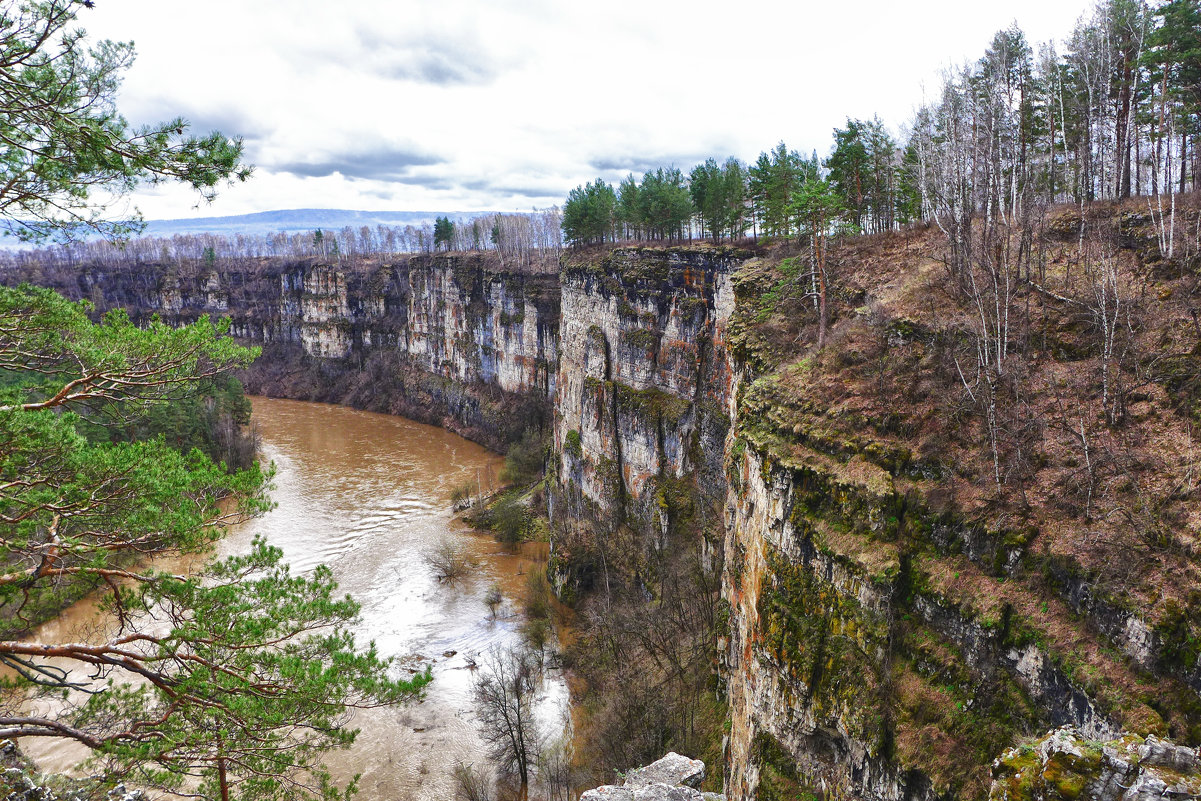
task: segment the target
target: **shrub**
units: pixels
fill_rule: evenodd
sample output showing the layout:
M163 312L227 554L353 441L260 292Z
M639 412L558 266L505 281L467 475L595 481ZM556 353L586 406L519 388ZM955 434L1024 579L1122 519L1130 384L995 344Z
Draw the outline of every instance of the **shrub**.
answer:
M552 595L550 585L544 572L538 569L533 569L527 576L524 604L524 611L528 620L549 620L552 608L551 603Z
M540 479L543 473L546 455L546 444L544 436L536 429L531 428L526 430L521 439L512 445L506 454L505 465L501 474L502 481L513 484L524 485L532 483Z
M471 764L466 764L459 762L454 766L453 770L456 786L456 798L460 801L492 801L493 795L492 791L493 779L490 773Z
M496 616L497 610L503 599L503 595L499 583L493 583L486 592L484 598L484 602L488 607L491 618Z
M524 504L515 495L508 495L500 499L493 507L491 511L491 527L500 541L511 547L523 540L528 523L528 511Z
M581 435L579 431L574 429L568 431L565 436L563 450L570 455L578 459L582 456L582 452Z
M522 626L521 631L526 644L535 654L542 654L551 638L551 624L546 618L528 619Z
M471 498L475 491L475 484L469 480L452 488L450 496L451 503L456 507L465 502L470 502Z
M426 561L440 581L453 581L467 574L475 565L475 561L460 547L448 539L443 539L434 549L425 556Z

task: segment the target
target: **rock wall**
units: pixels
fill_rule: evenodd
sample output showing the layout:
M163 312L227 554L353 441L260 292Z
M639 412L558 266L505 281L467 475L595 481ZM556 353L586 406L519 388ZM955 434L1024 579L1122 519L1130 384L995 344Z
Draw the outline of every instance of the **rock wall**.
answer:
M562 322L554 411L556 493L552 496L551 517L571 530L573 521L585 520L595 528L626 531L633 540L618 569L629 576L642 570L642 553L665 547L672 529L683 515L724 503L725 484L722 466L730 416L732 373L724 342L724 325L734 305L730 274L746 255L728 247L689 249L621 249L592 260L564 261L562 269ZM595 565L580 552L590 547L569 534L556 543L555 564L564 568L557 583L581 590L590 586Z
M996 747L1057 725L1071 725L1093 741L1114 738L1123 730L1099 700L1073 680L1041 640L999 620L990 620L922 582L889 542L873 541L871 520L884 521L889 500L851 473L782 461L752 446L739 453L730 507L723 592L730 605L730 628L723 654L731 717L726 788L732 800L758 798L763 770L799 772L810 786L831 798L935 799L949 792L964 798L980 792ZM975 770L977 783L965 782Z
M558 276L512 273L497 268L480 255L423 255L387 261L327 262L263 259L213 265L88 265L78 270L4 275L6 281L30 280L52 286L70 297L91 299L99 309L124 307L136 321L157 314L170 322L187 322L202 314L231 317L233 335L264 347L266 355L244 376L249 391L288 397L335 402L399 414L444 426L498 449L517 438L525 427L549 422L549 403L555 388L559 317Z

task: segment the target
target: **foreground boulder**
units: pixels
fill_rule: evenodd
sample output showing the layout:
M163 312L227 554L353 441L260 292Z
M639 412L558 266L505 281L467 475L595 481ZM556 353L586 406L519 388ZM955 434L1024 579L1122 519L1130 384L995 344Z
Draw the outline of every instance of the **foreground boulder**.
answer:
M580 801L726 801L724 796L711 793L701 793L698 789L705 775L704 762L671 752L650 765L630 771L622 785L605 785L581 794Z
M1149 801L1201 799L1201 758L1197 750L1173 744L1151 736L1128 735L1116 740L1100 742L1087 739L1071 727L1062 727L1033 744L1010 749L994 762L990 801Z

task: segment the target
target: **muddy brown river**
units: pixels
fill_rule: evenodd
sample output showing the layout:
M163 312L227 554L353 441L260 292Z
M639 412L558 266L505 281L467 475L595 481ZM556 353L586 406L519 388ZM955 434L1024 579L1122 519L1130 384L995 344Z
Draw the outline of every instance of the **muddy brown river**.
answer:
M310 570L318 564L330 565L342 588L362 604L359 642L375 641L382 655L395 657L397 676L429 663L435 676L424 701L403 707L358 711L352 725L362 730L351 750L332 754L327 760L335 776L344 780L359 773L361 799L446 799L454 796L453 767L457 762L482 764L486 761L473 714L471 658L520 642L520 600L528 571L544 568L545 545L509 554L490 537L472 532L453 519L450 504L451 489L467 482L495 483L502 461L498 455L447 431L401 418L322 404L255 398L253 404L263 457L276 465L273 511L233 529L218 547L219 556L245 551L256 535L281 548L294 570ZM425 556L447 538L471 554L478 564L467 577L451 584L438 582ZM554 739L567 721L567 690L562 676L550 671L539 702L540 727ZM27 740L22 745L46 770L66 770L83 756L69 744ZM35 634L34 638L67 636L87 628L93 609L85 600ZM493 583L500 583L505 601L493 619L483 597Z

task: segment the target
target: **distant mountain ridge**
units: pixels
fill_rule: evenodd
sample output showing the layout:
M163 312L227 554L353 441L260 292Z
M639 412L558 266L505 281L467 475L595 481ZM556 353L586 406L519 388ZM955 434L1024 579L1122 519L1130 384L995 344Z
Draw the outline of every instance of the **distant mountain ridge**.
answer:
M177 234L216 234L224 236L273 234L282 231L290 233L312 231L318 229L336 231L348 226L359 228L363 226L415 226L432 225L436 218L444 216L457 221L491 213L487 211L369 211L338 209L286 209L238 215L158 220L149 220L141 236L169 238ZM16 230L10 221L0 221L0 250L12 251L37 247L20 241L14 236L3 236L2 232ZM82 230L77 235L84 240L97 238L90 232Z

